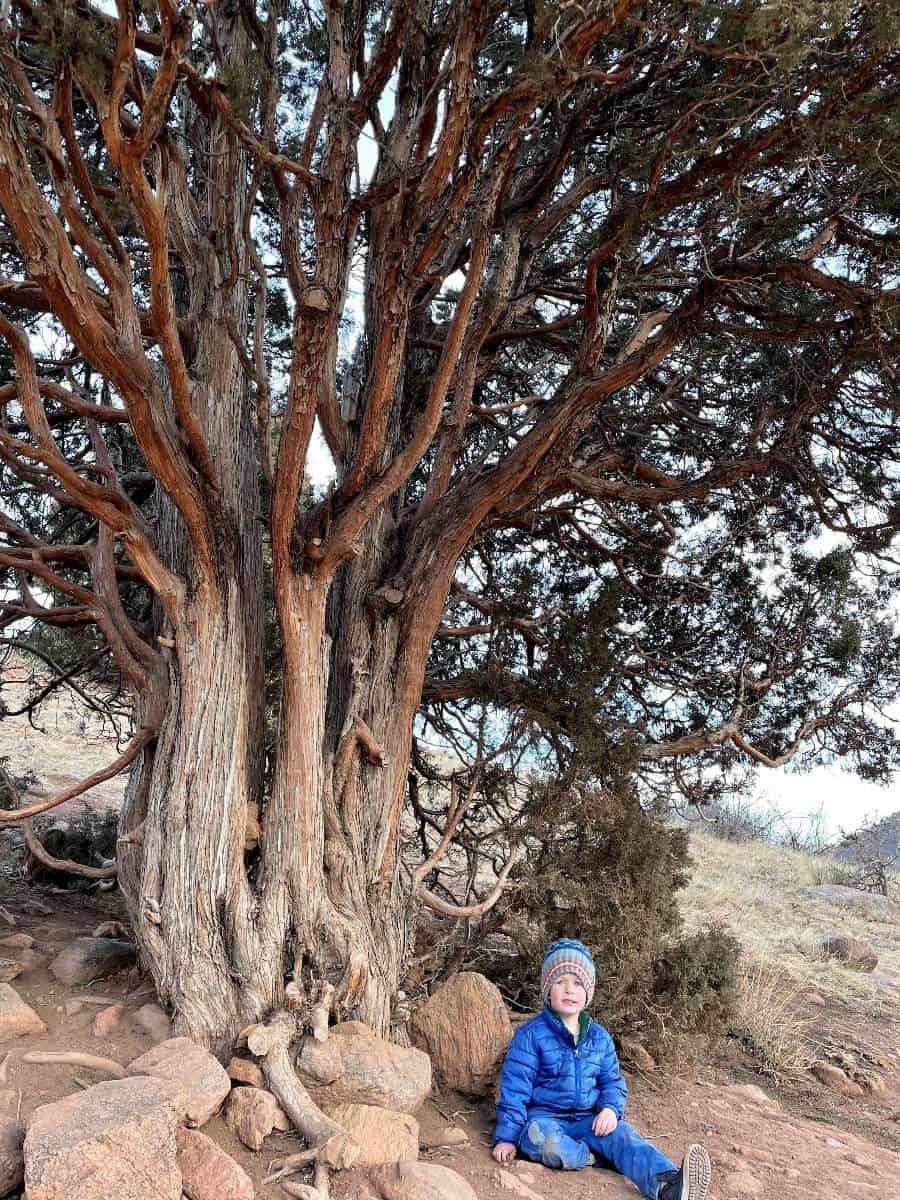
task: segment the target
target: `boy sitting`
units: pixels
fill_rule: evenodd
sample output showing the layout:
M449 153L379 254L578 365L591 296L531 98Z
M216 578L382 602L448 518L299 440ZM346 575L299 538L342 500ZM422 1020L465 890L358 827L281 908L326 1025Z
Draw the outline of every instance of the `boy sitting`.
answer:
M517 1031L508 1049L501 1076L493 1156L500 1164L512 1161L518 1149L529 1158L550 1167L575 1170L597 1163L614 1168L633 1182L648 1200L705 1200L710 1182L710 1164L706 1150L701 1145L689 1145L680 1169L623 1120L627 1091L610 1034L585 1013L595 987L595 967L588 949L576 939L562 939L549 946L542 964L541 991L546 1008Z

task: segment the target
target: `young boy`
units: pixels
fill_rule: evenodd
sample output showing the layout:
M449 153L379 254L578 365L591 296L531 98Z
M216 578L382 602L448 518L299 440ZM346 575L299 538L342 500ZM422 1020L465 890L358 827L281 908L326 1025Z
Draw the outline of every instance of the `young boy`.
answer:
M631 1180L648 1200L706 1200L711 1167L704 1147L689 1145L680 1170L622 1119L627 1091L610 1034L584 1012L593 997L596 971L589 950L578 940L563 939L553 943L546 952L541 971L541 991L545 1006L541 1014L524 1024L513 1037L502 1070L492 1157L501 1163L511 1162L517 1150L549 1167L576 1170L595 1163L610 1166Z

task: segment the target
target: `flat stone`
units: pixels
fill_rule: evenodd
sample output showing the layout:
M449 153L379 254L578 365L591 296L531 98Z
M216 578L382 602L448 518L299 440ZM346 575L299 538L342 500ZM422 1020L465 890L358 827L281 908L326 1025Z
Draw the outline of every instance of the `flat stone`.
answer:
M380 1200L478 1200L476 1193L463 1177L451 1169L434 1163L416 1162L405 1162L370 1170L369 1178Z
M43 1022L38 1016L21 998L9 983L0 983L0 1043L11 1038L33 1034L41 1034L47 1031Z
M216 1113L231 1090L231 1083L227 1072L210 1052L185 1036L166 1040L130 1063L128 1069L129 1075L146 1075L170 1081L179 1086L187 1099L186 1112L187 1124L194 1127L202 1126Z
M106 938L79 937L67 946L50 964L50 971L59 981L69 986L86 983L93 979L103 978L133 964L136 958L135 949L130 942Z
M149 1076L104 1082L36 1110L28 1123L25 1141L25 1179L27 1200L150 1200L180 1200L182 1193L175 1133L184 1111L179 1087Z
M236 1161L207 1136L197 1130L182 1129L177 1132L178 1160L182 1174L182 1190L190 1200L254 1200L254 1187L251 1179Z
M329 1110L329 1115L350 1134L360 1147L360 1153L355 1165L362 1167L417 1160L419 1143L419 1126L415 1118L408 1114L362 1104L341 1104Z

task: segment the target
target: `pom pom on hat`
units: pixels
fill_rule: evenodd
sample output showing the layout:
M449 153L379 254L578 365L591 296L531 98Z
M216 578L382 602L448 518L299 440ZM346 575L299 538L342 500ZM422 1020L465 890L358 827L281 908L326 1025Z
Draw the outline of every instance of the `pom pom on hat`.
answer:
M541 972L541 992L545 1005L549 1000L549 993L552 986L562 975L570 973L576 976L585 988L587 1003L591 1001L595 988L595 966L591 955L587 948L578 940L565 938L554 942L548 949L543 960Z

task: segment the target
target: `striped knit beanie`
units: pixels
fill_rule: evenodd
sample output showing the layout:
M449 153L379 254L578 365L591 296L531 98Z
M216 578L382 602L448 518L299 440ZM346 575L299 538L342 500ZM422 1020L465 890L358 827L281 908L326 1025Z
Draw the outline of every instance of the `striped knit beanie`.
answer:
M590 1004L595 988L595 967L590 952L579 940L564 938L554 942L547 950L542 964L540 985L542 997L545 1004L549 1002L550 989L561 976L568 973L574 974L584 986L586 994L586 1003Z

